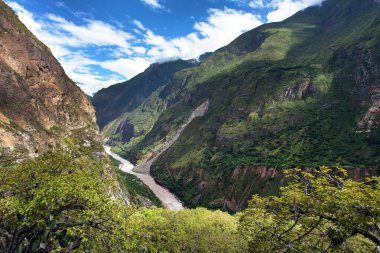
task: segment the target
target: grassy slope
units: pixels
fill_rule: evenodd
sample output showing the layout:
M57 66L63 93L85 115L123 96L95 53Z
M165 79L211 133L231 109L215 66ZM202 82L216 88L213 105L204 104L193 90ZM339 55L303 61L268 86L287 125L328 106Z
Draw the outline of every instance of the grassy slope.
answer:
M304 166L311 167L322 165L357 167L373 167L378 165L380 161L379 147L380 135L378 128L370 133L357 133L356 124L368 107L368 94L356 85L352 77L354 70L363 62L354 53L358 52L373 61L379 62L379 55L373 52L379 52L379 8L374 8L370 11L361 12L362 4L358 1L328 1L323 9L312 8L284 22L265 25L239 38L229 46L218 51L197 68L180 72L159 94L169 105L144 139L128 148L130 152L137 153L140 157L159 147L167 135L172 134L174 130L196 106L211 96L211 106L209 112L205 117L195 120L185 131L178 141L153 167L152 173L159 180L176 192L188 205L197 204L208 205L214 199L228 195L228 186L231 182L232 169L238 165L254 166L259 165L282 167ZM284 97L286 91L302 81L311 83L315 91L311 94L292 99ZM254 189L250 192L273 192L272 187L277 187L277 183L264 183L266 190ZM194 179L193 174L200 169L206 170L203 177ZM206 182L206 188L200 191L199 180ZM219 186L213 190L214 183L219 181ZM247 43L247 37L257 42ZM339 59L342 55L347 58L343 62Z

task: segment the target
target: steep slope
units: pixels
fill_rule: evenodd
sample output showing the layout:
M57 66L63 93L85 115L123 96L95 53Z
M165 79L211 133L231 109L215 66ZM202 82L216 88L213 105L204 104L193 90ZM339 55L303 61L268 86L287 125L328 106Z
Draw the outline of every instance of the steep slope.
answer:
M376 173L380 163L380 100L380 13L379 0L326 0L321 7L311 7L282 22L264 25L244 34L227 46L215 52L197 67L177 72L171 81L145 101L159 101L166 108L154 124L152 130L139 140L125 146L120 153L132 160L139 160L159 154L166 141L171 139L182 124L197 107L206 101L210 101L208 112L203 117L195 119L182 133L174 145L156 159L151 168L151 172L159 182L170 188L189 206L201 205L237 211L244 207L252 194L271 194L276 192L282 180L281 169L295 166L313 168L323 165L351 167L352 177L357 178Z
M130 112L137 108L142 102L161 86L167 83L172 78L174 73L185 68L189 68L195 66L197 62L189 61L178 60L164 63L156 63L152 65L142 73L128 81L110 86L97 92L93 97L92 101L97 113L97 122L101 129L105 127L109 123L117 118L126 112Z
M15 14L4 2L0 0L0 127L0 162L6 162L33 156L57 145L62 137L73 136L86 145L98 146L97 127L95 123L95 112L85 94L68 78L60 65L47 47L31 34L24 25L20 22Z

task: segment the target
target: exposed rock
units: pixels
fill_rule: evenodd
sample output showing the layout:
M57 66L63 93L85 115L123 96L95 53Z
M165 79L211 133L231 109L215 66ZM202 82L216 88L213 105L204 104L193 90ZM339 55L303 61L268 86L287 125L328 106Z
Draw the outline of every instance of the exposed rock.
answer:
M117 135L111 136L107 141L107 145L111 145L116 142L121 142L125 143L130 141L132 139L131 138L135 136L134 127L134 126L129 120L125 120L120 123L116 130Z
M211 207L218 208L234 212L238 212L246 208L248 202L251 198L252 194L269 195L275 194L278 192L278 188L285 185L286 181L282 172L284 169L262 166L237 166L230 171L229 175L226 175L226 179L220 187L221 191L212 198L208 195L211 192L218 186L218 182L210 180L210 172L206 169L193 169L191 174L184 179L182 187L186 187L195 183L200 194L194 197L192 201L193 205L206 204ZM352 169L348 169L348 176L354 180L359 181L363 180L364 178L376 175L376 169L372 168L356 168ZM314 173L315 169L306 168L305 171L312 173ZM176 175L177 179L183 177L183 175ZM183 173L179 169L177 173Z
M279 100L290 99L288 100L300 99L304 99L312 96L316 93L316 89L313 85L309 80L303 80L288 88L281 94L278 97Z
M87 97L66 74L49 49L31 34L7 5L0 1L0 123L0 151L2 160L32 156L44 151L49 147L55 147L61 137L74 135L76 131L81 131L81 138L93 140L97 138L97 128L94 123L95 113Z
M380 125L380 67L379 62L376 58L375 53L371 50L356 47L352 48L343 48L336 53L334 60L338 66L352 65L352 72L348 73L355 83L355 89L353 90L353 94L359 102L363 110L362 116L357 123L357 132L369 132Z

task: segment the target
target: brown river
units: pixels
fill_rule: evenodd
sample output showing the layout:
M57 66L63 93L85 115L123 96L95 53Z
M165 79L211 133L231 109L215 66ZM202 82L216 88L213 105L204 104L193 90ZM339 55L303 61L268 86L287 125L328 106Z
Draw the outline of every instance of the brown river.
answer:
M146 185L147 185L160 200L165 208L172 210L180 210L184 209L183 204L179 201L177 197L167 189L157 184L153 178L150 174L143 174L137 173L133 171L134 165L125 159L116 154L111 151L111 147L107 146L104 146L106 152L121 163L120 168L122 171L136 176Z

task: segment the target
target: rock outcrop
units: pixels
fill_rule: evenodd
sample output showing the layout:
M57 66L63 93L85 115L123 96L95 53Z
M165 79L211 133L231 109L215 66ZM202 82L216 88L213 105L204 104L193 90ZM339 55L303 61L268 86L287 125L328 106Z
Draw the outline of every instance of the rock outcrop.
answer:
M34 156L51 148L57 146L61 138L71 136L78 138L86 145L97 145L97 128L95 124L95 112L87 97L65 73L63 69L47 47L32 34L18 19L16 15L4 2L0 1L0 127L0 158L2 162Z

